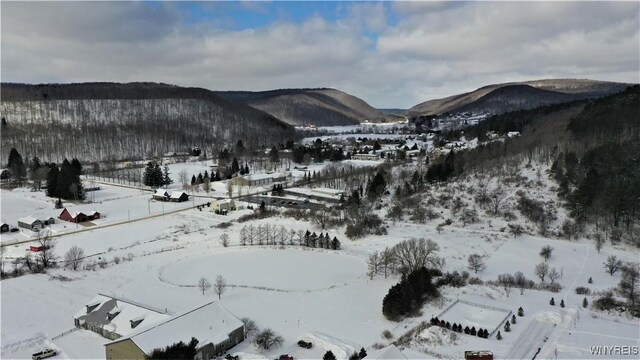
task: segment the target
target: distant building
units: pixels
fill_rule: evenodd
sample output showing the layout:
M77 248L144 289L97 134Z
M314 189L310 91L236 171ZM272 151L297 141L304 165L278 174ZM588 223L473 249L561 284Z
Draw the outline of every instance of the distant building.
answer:
M235 203L233 199L216 199L211 202L211 211L221 214L225 214L231 211L235 211L237 209Z
M351 157L352 160L365 160L372 161L381 160L381 158L379 154L353 154Z
M2 224L0 226L0 233L8 232L10 231L10 227L8 223L2 222Z
M36 232L41 230L44 226L42 221L33 217L29 216L18 219L18 226L27 229L31 230Z
M87 212L70 212L66 207L59 216L59 219L75 223L78 223L100 219L101 215L100 213L94 210Z
M169 197L169 201L174 202L182 202L187 201L189 200L189 196L186 192L180 191L175 191L171 193Z
M163 348L181 341L188 343L194 336L198 341L195 360L209 360L219 356L245 339L245 324L218 303L214 301L197 308L154 324L150 324L126 336L105 345L106 359L148 359L154 349Z
M250 187L255 186L264 186L269 185L275 183L287 182L290 176L291 175L279 173L272 173L270 174L256 174L245 176L240 176L232 179L235 184L241 186L246 186Z

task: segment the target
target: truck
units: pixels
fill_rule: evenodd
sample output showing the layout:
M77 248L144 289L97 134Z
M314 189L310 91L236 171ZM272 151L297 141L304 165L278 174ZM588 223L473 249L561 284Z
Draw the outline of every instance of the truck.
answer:
M57 351L53 349L47 348L39 352L32 354L32 359L34 360L38 360L48 358L56 355Z

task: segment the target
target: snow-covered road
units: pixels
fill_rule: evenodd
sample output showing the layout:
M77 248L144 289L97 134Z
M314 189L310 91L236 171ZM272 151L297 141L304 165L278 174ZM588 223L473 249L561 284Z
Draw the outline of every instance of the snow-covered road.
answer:
M557 325L551 323L534 320L529 325L521 334L508 353L504 358L509 359L532 359L538 350L543 345L545 341Z

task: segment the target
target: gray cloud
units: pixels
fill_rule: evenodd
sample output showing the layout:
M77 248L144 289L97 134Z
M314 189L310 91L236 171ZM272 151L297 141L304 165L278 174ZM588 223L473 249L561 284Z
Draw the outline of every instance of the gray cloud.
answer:
M260 90L289 87L335 87L358 96L378 107L408 107L428 99L470 90L491 83L554 77L573 77L632 82L638 82L640 64L639 3L560 3L550 2L518 3L395 3L391 6L397 18L392 24L384 6L376 3L349 4L340 12L348 15L334 22L314 16L301 24L283 21L262 28L228 32L224 23L188 23L180 9L169 3L154 3L153 7L138 3L2 3L2 81L27 82L128 81L157 81L216 89ZM363 31L378 33L377 39L364 36ZM212 2L210 11L216 11L216 4Z

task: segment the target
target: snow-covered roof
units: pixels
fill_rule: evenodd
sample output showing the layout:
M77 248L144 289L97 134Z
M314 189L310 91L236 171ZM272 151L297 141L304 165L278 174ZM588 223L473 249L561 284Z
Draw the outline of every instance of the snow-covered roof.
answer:
M40 220L32 216L27 216L18 219L18 222L20 222L28 224L32 224L37 221L41 221Z
M163 197L168 195L168 192L164 189L157 189L154 194L154 195L158 196L162 196Z
M227 339L230 333L243 326L242 322L219 303L214 301L197 308L163 321L154 325L148 325L125 337L118 339L111 343L116 343L130 338L141 350L148 354L157 348L164 347L180 341L188 343L193 336L199 341L199 347L210 343L217 344Z
M185 192L181 191L174 191L170 194L170 198L175 199L176 199L180 198L183 194L187 194Z
M216 200L219 205L228 204L233 203L233 200L228 198L223 198L225 199L220 199Z
M131 327L131 322L143 319L141 325L148 325L156 324L170 318L170 315L151 308L122 299L99 294L75 314L74 318L84 322L92 323L100 326L109 331L113 332L122 336L127 336L138 329ZM91 312L87 313L87 309L91 309ZM113 319L108 319L110 315Z
M366 359L392 359L396 360L407 359L407 358L393 343L387 346L372 353L367 355Z

